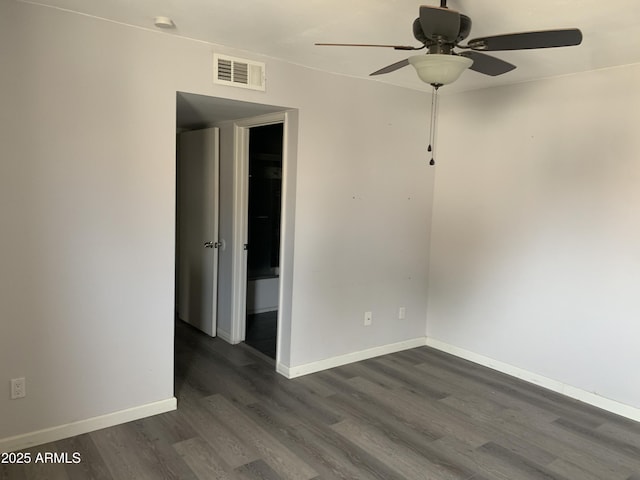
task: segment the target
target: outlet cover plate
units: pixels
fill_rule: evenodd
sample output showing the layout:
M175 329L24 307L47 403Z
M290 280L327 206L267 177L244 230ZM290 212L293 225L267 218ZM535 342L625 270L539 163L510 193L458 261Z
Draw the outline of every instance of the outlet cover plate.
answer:
M11 379L11 399L15 399L22 398L26 397L26 381L24 377L19 378Z

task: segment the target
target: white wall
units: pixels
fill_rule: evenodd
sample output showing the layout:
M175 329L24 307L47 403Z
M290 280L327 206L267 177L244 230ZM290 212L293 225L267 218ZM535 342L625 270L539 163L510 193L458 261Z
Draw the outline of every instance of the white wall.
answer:
M0 439L173 398L173 305L175 169L175 94L168 95L171 83L160 77L159 48L149 46L139 34L115 35L116 25L101 25L93 21L29 5L0 2L0 42L2 46L2 66L0 144L3 150L0 165L1 282L0 297ZM27 380L27 398L9 401L8 379L25 376ZM126 40L136 42L124 49Z
M314 73L307 78L306 89L317 97L318 105L300 111L294 280L292 316L291 365L297 366L344 354L424 336L426 308L428 250L433 173L426 160L426 145L429 96L423 93L403 91L391 92L380 84L332 77L320 77ZM364 311L373 311L373 326L363 327ZM406 306L407 320L398 321L398 306Z
M211 85L213 50L241 56L248 54L62 11L10 1L0 3L0 105L0 221L4 232L0 237L0 385L17 376L26 376L28 397L17 402L0 395L0 439L11 437L173 398L173 326L176 90L299 109L295 244L291 336L284 341L289 367L424 335L430 207L433 176L424 159L428 99L423 94L373 82L334 76L255 56L267 62L267 93ZM364 329L361 318L365 309L374 311L374 326ZM407 320L396 321L398 305L407 307Z
M640 382L635 380L640 366L640 322L640 138L637 127L640 123L640 65L636 65L445 97L441 101L440 137L434 206L427 335L438 341L634 407L640 407Z

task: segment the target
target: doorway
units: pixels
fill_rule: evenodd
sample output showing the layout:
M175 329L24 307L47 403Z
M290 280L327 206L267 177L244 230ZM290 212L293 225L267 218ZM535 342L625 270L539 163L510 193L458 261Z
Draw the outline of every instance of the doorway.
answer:
M272 304L271 315L276 317L276 370L286 376L290 362L292 310L297 154L298 110L285 107L259 104L181 92L177 92L176 125L178 134L187 131L214 128L218 129L219 181L219 222L218 239L200 239L200 249L208 242L213 244L213 250L202 250L218 254L217 297L215 309L217 319L212 334L227 343L236 344L245 341L247 303L249 238L248 225L250 137L259 138L262 127L277 125L279 129L280 171L271 168L267 175L280 175L279 246L272 242L269 250L278 252L276 256L269 258L270 275L277 279L277 302ZM176 278L178 274L180 255L176 250ZM179 248L181 238L177 228L175 245ZM181 219L178 211L175 225L179 227ZM176 281L176 298L179 285ZM266 155L273 154L268 149Z
M280 247L282 182L283 126L282 122L268 125L256 126L249 129L249 153L247 230L247 278L245 343L275 360L277 339L277 324L279 301Z

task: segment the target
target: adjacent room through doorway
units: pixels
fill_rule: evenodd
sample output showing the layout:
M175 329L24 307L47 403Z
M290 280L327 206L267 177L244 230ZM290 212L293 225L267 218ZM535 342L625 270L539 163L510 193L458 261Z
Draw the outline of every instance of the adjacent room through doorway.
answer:
M287 362L289 357L293 249L295 173L295 156L297 141L297 113L293 109L178 92L176 125L179 146L184 138L213 130L217 131L215 142L209 142L219 159L218 193L213 196L219 207L218 234L194 239L194 250L217 255L218 261L211 273L217 278L217 292L212 305L216 320L215 326L205 332L211 336L217 336L232 345L243 342L277 362ZM184 310L185 299L204 292L190 275L183 275L176 278L176 302L177 314ZM186 242L179 228L185 221L182 197L177 194L176 241L176 273L184 270L185 257L180 255L180 248ZM192 184L179 185L188 162L179 148L177 153L178 193L195 191ZM204 175L197 174L191 180L197 183L204 181ZM196 268L193 275L206 273L204 268Z
M247 286L246 311L247 315L245 343L274 359L276 355L280 262L280 244L283 132L283 123L278 123L253 127L249 129L249 173Z

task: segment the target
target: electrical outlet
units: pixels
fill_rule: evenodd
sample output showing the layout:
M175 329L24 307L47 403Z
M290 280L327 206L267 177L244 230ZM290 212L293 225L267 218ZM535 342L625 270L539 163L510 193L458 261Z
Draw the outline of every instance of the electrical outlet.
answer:
M24 377L19 378L11 379L11 399L16 399L26 397L26 381Z
M365 312L364 317L364 326L370 326L372 323L372 312L368 311L369 312Z
M404 307L399 307L398 315L398 319L400 320L404 320L406 317L406 308Z

